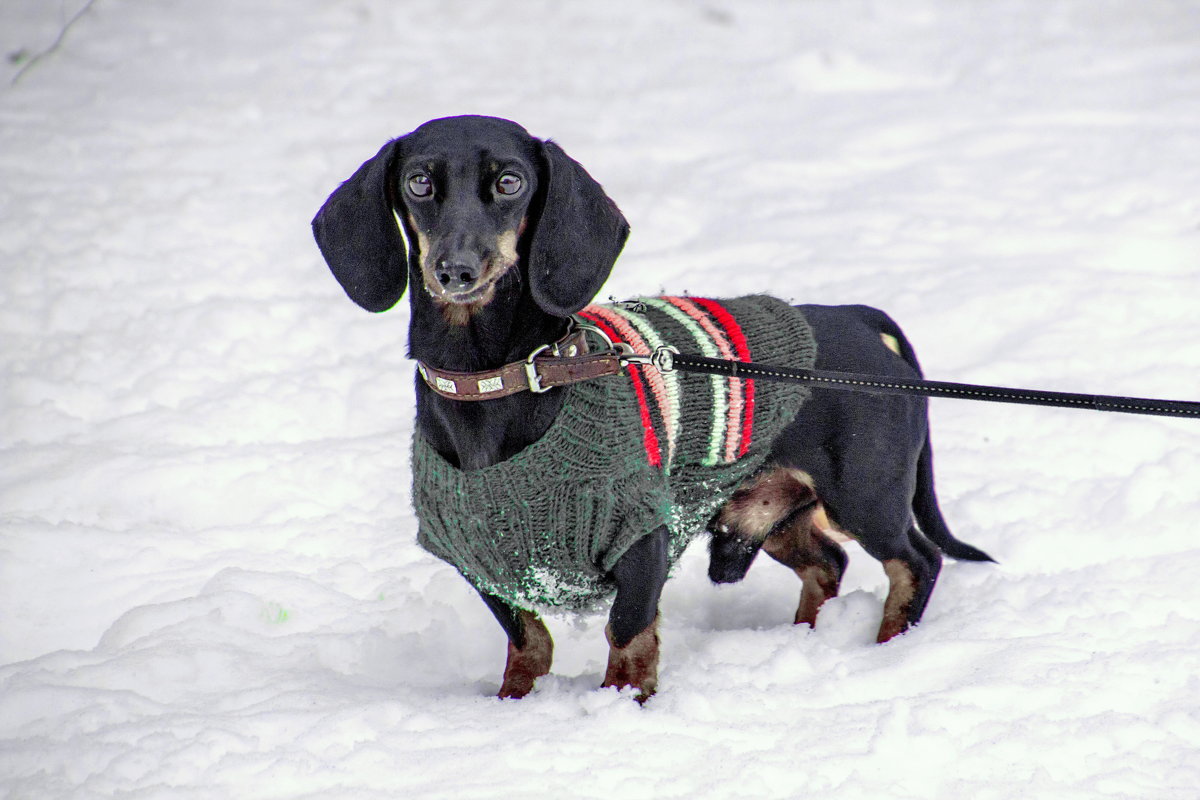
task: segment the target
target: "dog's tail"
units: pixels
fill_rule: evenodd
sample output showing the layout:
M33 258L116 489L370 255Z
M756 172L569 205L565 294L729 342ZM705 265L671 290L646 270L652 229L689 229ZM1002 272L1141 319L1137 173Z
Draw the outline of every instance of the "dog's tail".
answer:
M941 512L934 489L933 460L930 442L927 436L918 459L916 491L913 502L913 512L922 533L946 554L958 560L983 561L995 562L993 558L985 552L955 538L949 529Z
M983 551L954 537L943 517L936 497L934 477L932 448L928 432L918 458L915 495L913 501L913 514L922 533L946 554L958 560L983 561L995 562L993 558ZM914 350L901 328L886 314L875 309L865 309L887 345L901 356L915 372L918 378L924 377Z

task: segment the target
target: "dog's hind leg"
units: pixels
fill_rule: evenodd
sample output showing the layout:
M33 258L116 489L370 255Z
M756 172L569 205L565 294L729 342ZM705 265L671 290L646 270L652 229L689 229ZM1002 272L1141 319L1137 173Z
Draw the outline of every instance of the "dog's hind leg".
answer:
M544 623L532 612L516 608L495 596L481 593L482 598L504 629L509 638L506 664L501 687L498 694L499 698L520 698L525 696L533 689L536 679L548 673L552 662L553 650L553 641Z
M817 519L825 519L821 509L810 506L790 516L775 528L763 543L763 550L778 562L793 569L802 582L802 591L795 617L795 624L815 625L818 612L826 600L837 595L848 561L846 554L839 544L828 537L818 528Z
M768 468L743 483L713 517L708 526L711 536L709 543L710 560L708 577L715 583L733 583L743 579L757 554L773 531L783 523L798 515L810 514L818 502L807 475L800 471L781 468Z
M905 631L920 620L932 592L942 564L942 552L917 529L910 506L912 487L910 480L888 457L890 451L875 451L850 460L848 467L838 471L825 464L814 464L814 473L825 511L835 527L858 541L868 555L880 562L889 581L877 641L883 643Z
M911 524L906 535L883 543L866 536L858 537L866 551L880 562L889 581L889 588L884 603L883 615L877 635L877 642L882 643L904 632L921 619L935 584L942 565L942 553Z
M631 686L639 690L637 701L643 704L656 690L659 653L659 639L657 633L658 604L668 571L669 532L665 527L660 527L634 544L616 563L611 574L618 588L605 634L611 647L603 686L619 688Z
M884 604L883 616L877 636L877 642L882 643L905 631L912 625L917 623L923 614L941 568L942 558L940 551L914 528L909 528L908 538L916 557L904 556L880 559L889 581L889 590Z

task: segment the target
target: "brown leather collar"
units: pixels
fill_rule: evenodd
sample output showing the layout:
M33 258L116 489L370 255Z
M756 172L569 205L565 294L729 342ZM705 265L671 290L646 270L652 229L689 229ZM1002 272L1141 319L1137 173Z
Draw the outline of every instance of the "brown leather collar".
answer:
M567 335L554 344L540 346L524 360L510 363L496 369L473 372L442 371L418 360L418 371L428 387L442 397L464 401L479 401L499 398L528 390L539 394L555 387L620 373L623 367L621 355L612 348L600 353L589 353L586 335L591 326L573 324Z

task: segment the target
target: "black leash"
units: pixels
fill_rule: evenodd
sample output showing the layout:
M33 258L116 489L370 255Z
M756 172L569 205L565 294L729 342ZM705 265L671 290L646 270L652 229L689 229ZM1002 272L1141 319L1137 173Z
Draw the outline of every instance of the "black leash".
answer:
M652 356L625 356L626 362L646 364L665 372L673 369L732 377L792 383L871 394L940 397L1019 404L1075 408L1134 414L1200 418L1200 402L1153 399L1018 389L916 379L884 377L862 374L781 367L677 353L667 348L659 348Z

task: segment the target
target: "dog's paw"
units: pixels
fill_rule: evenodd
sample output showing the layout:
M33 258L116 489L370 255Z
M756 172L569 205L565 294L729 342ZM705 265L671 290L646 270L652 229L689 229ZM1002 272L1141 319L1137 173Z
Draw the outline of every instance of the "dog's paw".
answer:
M745 577L761 547L761 543L731 533L714 532L710 538L709 547L710 558L708 574L711 581L718 584L739 582Z
M617 647L613 641L611 628L606 632L610 643L609 659L602 688L615 688L619 690L629 686L639 691L634 700L643 705L656 690L659 653L659 640L656 629L657 620L636 636L624 647Z
M510 641L508 645L508 656L501 687L498 694L501 699L522 698L531 692L537 679L549 673L552 659L553 645L545 626L530 614L525 623L525 632L528 639L525 649L519 649Z
M497 695L498 699L519 699L525 697L533 690L536 678L524 675L514 679L506 678Z

